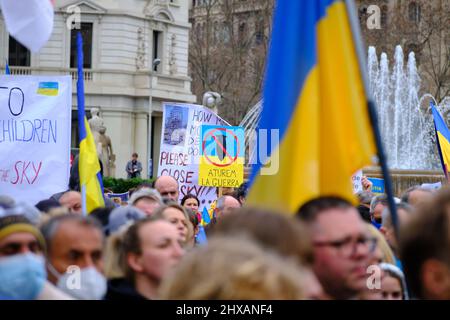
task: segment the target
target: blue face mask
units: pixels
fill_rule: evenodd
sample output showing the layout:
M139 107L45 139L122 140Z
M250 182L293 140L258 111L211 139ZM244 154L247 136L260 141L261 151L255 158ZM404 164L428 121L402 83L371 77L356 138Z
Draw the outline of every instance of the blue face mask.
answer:
M31 300L36 298L42 290L47 277L44 258L40 256L30 253L18 254L0 258L0 299L19 300Z

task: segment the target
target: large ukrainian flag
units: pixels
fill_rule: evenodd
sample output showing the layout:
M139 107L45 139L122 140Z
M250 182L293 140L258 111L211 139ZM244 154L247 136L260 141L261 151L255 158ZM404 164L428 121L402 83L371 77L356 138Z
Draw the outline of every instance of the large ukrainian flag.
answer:
M78 73L77 90L78 112L79 138L80 143L79 166L80 184L83 200L83 210L85 214L90 212L96 208L104 206L102 178L100 171L100 166L94 139L92 134L85 114L83 70L83 61L82 38L79 32L77 36Z
M279 130L280 142L270 146L270 161L276 159L275 153L279 152L279 168L275 175L261 175L261 164L254 166L250 180L252 185L249 194L248 203L294 213L305 202L320 195L338 195L355 202L352 191L351 177L356 171L369 164L376 153L375 140L370 121L363 81L345 3L337 0L278 0L276 4L273 30L264 91L264 103L259 128Z
M439 153L444 173L448 181L449 180L450 158L450 132L444 120L437 109L436 109L435 105L431 102L430 104L434 120L435 128L436 140Z

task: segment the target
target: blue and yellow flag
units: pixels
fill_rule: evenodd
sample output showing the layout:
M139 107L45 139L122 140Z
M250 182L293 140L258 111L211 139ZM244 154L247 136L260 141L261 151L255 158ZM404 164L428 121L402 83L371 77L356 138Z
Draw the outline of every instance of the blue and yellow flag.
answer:
M435 126L436 140L441 162L444 173L448 181L449 180L450 158L450 132L444 120L439 112L435 106L432 102L430 104L432 111Z
M263 110L259 126L260 129L266 129L274 136L277 131L280 141L272 142L268 149L271 170L264 169L261 164L254 165L250 181L251 185L247 203L294 213L305 202L315 197L326 195L340 196L352 201L356 201L352 192L351 177L356 171L369 164L376 153L375 139L370 120L364 86L348 15L344 1L334 0L278 0L276 4L273 29L264 90Z
M102 179L97 151L94 139L89 126L85 113L84 94L83 61L82 38L80 33L78 33L77 38L78 77L77 86L78 115L79 135L80 146L79 163L80 184L83 200L83 209L84 213L89 213L96 208L104 206L104 201Z

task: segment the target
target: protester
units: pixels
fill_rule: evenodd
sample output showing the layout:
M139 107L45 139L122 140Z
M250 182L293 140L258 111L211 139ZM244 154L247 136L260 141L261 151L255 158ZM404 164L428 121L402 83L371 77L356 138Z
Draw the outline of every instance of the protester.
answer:
M400 259L399 260L398 246L394 227L390 213L389 208L386 207L382 213L382 225L380 229L386 240L392 250L395 257L395 264L402 270L402 265ZM396 207L397 216L400 229L408 223L413 213L413 207L406 203L399 203Z
M36 206L37 209L44 213L48 213L52 209L60 207L61 205L59 202L53 199L46 199L37 203Z
M60 205L66 207L69 211L70 213L83 214L82 209L82 198L81 193L80 193L76 191L69 191L65 193L60 197L59 201Z
M198 211L200 204L199 198L192 194L186 194L182 199L180 203L183 207L191 209L194 213L198 212Z
M161 197L169 199L170 201L177 202L178 204L179 198L179 188L178 181L172 177L164 175L159 177L154 181L154 188L158 191L161 196Z
M252 208L244 207L222 218L213 229L212 236L228 237L232 238L239 237L248 237L257 244L265 249L273 251L282 256L291 258L302 267L305 278L308 284L304 291L306 299L324 299L325 296L320 284L311 270L314 257L311 243L307 229L300 222L289 217L281 212L269 211L256 208Z
M130 205L135 207L143 212L149 216L153 215L156 209L162 205L162 200L160 194L154 189L150 189L144 188L133 192L133 193L128 202Z
M369 223L371 223L370 210L370 205L371 201L374 196L371 192L363 191L360 192L356 194L358 198L359 204L357 208L363 220Z
M375 256L380 258L373 263L377 263L375 264L384 263L395 264L396 260L395 256L391 248L383 235L373 224L367 223L366 225L369 235L370 236L376 238L376 251L380 253L375 253Z
M247 239L217 238L210 241L207 246L201 247L188 254L172 272L166 277L161 285L159 298L164 299L187 300L233 300L304 299L306 289L302 270L294 263L281 258L273 253L265 252L259 247Z
M433 194L431 190L422 187L418 185L417 185L407 189L402 195L401 198L402 202L403 202L407 203L413 207L416 207L422 203L431 200Z
M376 238L368 236L367 229L357 210L346 200L332 196L316 198L307 202L299 209L297 215L306 225L311 235L314 251L314 262L313 269L326 293L334 299L348 299L355 298L357 294L366 288L366 270L370 263L371 257L376 247Z
M198 216L195 212L188 208L185 208L186 211L188 215L190 223L188 223L188 233L186 242L185 249L189 249L194 247L197 243L197 237L199 233L200 229Z
M227 195L226 195L219 198L218 198L216 207L214 212L215 218L216 218L218 222L221 218L226 216L231 213L235 210L240 208L242 206L241 205L238 200L231 196Z
M413 297L424 299L450 299L450 189L447 187L438 191L433 197L432 201L422 203L417 209L417 213L412 217L410 222L401 230L399 246L400 258L402 262L408 285Z
M106 280L103 274L103 234L101 225L95 219L75 214L69 214L52 218L44 225L40 228L46 241L47 249L47 261L48 279L61 290L69 295L79 299L96 300L102 298L106 291ZM68 280L73 272L79 272L80 278L80 286L71 286Z
M95 209L90 213L90 217L97 219L101 224L103 228L105 235L108 235L107 230L109 222L109 219L110 215L114 208L110 207L100 207Z
M235 191L233 194L233 195L240 203L242 206L245 203L248 191L248 184L247 182L243 182Z
M173 202L166 205L160 207L155 213L155 217L161 218L166 220L172 224L176 227L179 235L185 244L188 239L189 224L191 223L188 215L185 209L181 206Z
M128 206L124 207L119 207L113 210L112 211L108 219L108 223L107 228L109 235L113 234L118 231L122 228L127 227L137 221L143 219L147 216L144 212L137 208L132 206Z
M373 197L370 204L370 211L371 223L378 229L380 229L382 220L382 211L386 208L388 207L388 203L387 196L384 194Z
M108 291L105 298L107 300L134 300L155 299L160 283L164 276L173 267L178 264L184 253L182 246L182 241L175 227L167 221L153 217L148 217L137 222L128 228L124 236L120 253L121 261L121 265L124 271L125 277L121 278L113 279L108 282Z
M0 218L0 300L4 299L27 300L51 300L55 299L62 300L71 299L71 298L55 288L46 280L47 276L45 268L45 260L42 256L45 250L45 242L43 237L39 230L34 226L22 215L12 215Z
M181 202L180 202L183 207L191 209L196 215L199 222L201 221L202 217L201 213L199 211L200 204L200 200L195 195L191 194L187 194L182 198Z
M403 272L399 268L394 265L386 263L381 263L380 267L383 272L381 283L381 289L382 299L387 300L408 300L408 293L405 278Z
M126 166L126 170L128 179L135 178L140 178L141 176L141 171L143 170L141 162L137 160L138 156L138 154L137 153L133 153L132 156L132 160L128 161Z

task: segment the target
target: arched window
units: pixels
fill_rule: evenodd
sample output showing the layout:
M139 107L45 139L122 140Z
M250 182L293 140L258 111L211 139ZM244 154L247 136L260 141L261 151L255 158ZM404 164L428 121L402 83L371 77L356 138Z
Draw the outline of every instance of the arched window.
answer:
M421 8L419 4L416 2L414 1L410 3L408 7L408 12L409 20L416 23L419 23L421 18Z

